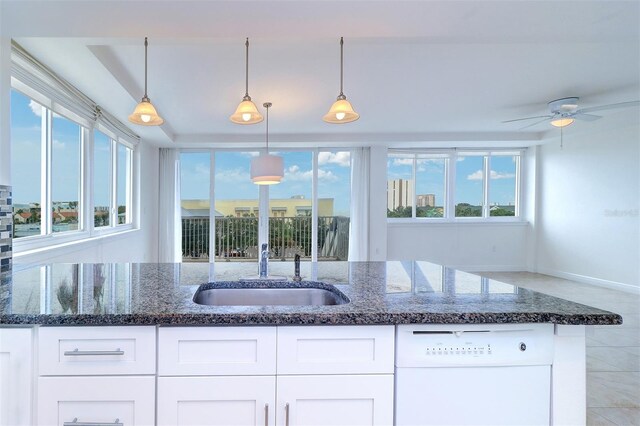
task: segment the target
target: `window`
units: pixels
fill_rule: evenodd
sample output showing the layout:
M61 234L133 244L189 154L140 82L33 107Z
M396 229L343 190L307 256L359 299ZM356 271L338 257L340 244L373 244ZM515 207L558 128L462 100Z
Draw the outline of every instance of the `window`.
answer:
M81 158L83 134L83 130L80 125L64 117L53 114L51 150L51 181L52 215L52 232L76 231L80 228L81 172Z
M51 235L64 241L90 237L97 231L101 233L130 228L132 223L133 165L133 149L126 142L111 135L98 124L89 122L60 106L52 103L38 93L16 80L12 82L21 89L11 88L11 111L12 178L14 201L13 209L14 223L14 238L19 240L18 249L36 248L52 244ZM84 206L92 203L90 209L85 211ZM93 158L91 162L84 161L89 157ZM85 155L87 149L92 151Z
M94 212L93 223L95 228L106 229L114 226L130 224L132 220L131 212L132 162L133 150L98 130L94 130L93 192Z
M461 219L472 218L483 219L497 217L519 217L520 151L495 151L437 152L390 152L388 159L387 204L387 218Z
M14 239L41 234L41 198L42 194L41 181L42 143L42 127L43 115L46 111L44 107L16 90L11 90L11 146L12 160L11 175L13 198Z
M94 133L94 183L93 187L94 209L94 228L109 226L111 222L110 218L112 209L111 204L111 195L112 181L111 177L112 165L112 141L107 135L97 130Z
M238 261L258 259L260 235L269 245L271 259L292 260L299 254L303 260L346 261L348 254L350 195L350 153L346 151L299 151L277 152L284 159L285 173L282 184L260 187L250 181L250 162L259 153L220 150L203 152L185 150L181 154L181 189L183 261ZM318 268L317 275L340 283L346 280L347 268L332 264L322 271ZM284 262L272 262L270 271L272 275L290 275L294 267ZM215 231L209 235L208 227L211 219L208 206L214 207ZM302 265L302 276L309 278L313 272L308 262ZM244 275L254 274L254 262L246 262L248 268ZM215 200L210 200L210 184L215 185ZM209 254L210 238L213 249Z

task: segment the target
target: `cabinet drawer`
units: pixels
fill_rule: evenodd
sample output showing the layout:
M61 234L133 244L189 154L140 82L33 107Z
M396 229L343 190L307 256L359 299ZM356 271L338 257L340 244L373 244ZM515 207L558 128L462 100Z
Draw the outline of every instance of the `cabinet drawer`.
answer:
M42 327L39 331L39 370L41 376L54 375L100 375L123 374L155 374L155 327Z
M392 374L394 369L394 326L314 326L296 327L278 327L278 374L356 374L379 373Z
M160 327L159 332L159 346L158 373L163 376L202 375L258 375L275 374L276 366L276 327Z
M38 425L70 425L75 419L79 425L88 423L121 425L125 426L136 425L153 425L155 421L155 377L41 377L38 381Z

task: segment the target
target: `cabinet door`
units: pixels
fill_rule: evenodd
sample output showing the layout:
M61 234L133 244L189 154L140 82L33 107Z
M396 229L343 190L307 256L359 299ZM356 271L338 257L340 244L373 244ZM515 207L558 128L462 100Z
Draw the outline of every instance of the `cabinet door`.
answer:
M234 377L159 377L158 382L158 425L188 425L209 426L214 425L235 426L239 425L248 426L274 425L275 417L274 406L276 381L274 376L236 376Z
M142 425L154 425L155 397L155 377L122 377L40 377L38 383L38 425L64 425L71 424L75 421L79 424L88 424L95 423L121 426Z
M31 425L31 392L33 379L32 374L32 353L31 349L32 329L0 329L0 426L8 426Z
M281 426L304 426L316 425L328 426L393 425L393 375L327 375L325 376L280 376L277 380L277 424Z

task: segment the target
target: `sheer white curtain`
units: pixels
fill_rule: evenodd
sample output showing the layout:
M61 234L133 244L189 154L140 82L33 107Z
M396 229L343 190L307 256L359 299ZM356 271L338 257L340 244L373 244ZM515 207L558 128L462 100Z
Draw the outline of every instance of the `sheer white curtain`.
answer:
M349 243L349 248L348 261L369 261L369 219L370 167L370 148L361 147L351 150L351 195L350 218Z
M161 148L159 154L160 159L159 176L159 244L158 257L160 262L176 263L181 261L181 204L180 189L180 154L177 149L165 148Z

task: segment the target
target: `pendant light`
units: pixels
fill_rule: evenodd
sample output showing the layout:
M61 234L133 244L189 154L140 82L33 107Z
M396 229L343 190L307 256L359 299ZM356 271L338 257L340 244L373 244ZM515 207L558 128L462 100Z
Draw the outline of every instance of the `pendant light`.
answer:
M148 41L146 36L144 44L145 48L145 84L144 95L140 103L136 107L133 113L128 118L130 122L141 125L150 126L155 126L163 124L164 121L158 114L147 95L147 57Z
M263 121L263 118L257 109L256 105L252 101L248 93L248 63L249 39L247 38L245 43L246 49L245 74L245 85L246 91L242 101L238 106L234 114L229 117L231 121L237 124L255 124Z
M269 102L267 102L262 105L266 108L266 152L252 159L251 163L250 172L251 178L254 184L261 185L266 185L279 184L284 175L284 166L282 157L269 154L268 140L269 132L269 109L273 104Z
M343 37L341 37L340 42L340 93L337 98L336 102L334 102L329 111L323 118L323 121L334 124L341 124L355 121L359 118L359 114L354 111L352 106L343 93Z

